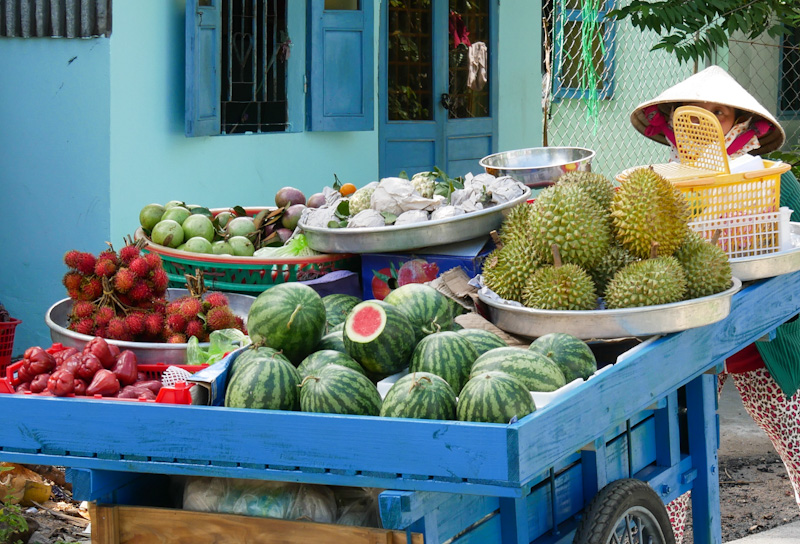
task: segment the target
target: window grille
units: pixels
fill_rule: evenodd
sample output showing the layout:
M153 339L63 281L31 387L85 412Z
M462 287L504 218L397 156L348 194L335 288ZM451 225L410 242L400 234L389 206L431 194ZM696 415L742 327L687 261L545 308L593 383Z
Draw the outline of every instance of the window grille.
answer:
M28 38L37 37L72 38L108 37L111 32L111 0L0 0L0 37L17 37Z

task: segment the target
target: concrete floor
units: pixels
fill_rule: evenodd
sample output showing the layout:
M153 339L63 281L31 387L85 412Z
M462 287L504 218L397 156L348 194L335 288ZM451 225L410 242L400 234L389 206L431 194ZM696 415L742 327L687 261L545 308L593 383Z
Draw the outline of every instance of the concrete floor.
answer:
M758 455L773 452L774 448L764 432L759 428L746 411L742 404L739 394L731 378L728 378L723 389L719 402L718 412L720 419L720 441L719 456L741 456Z

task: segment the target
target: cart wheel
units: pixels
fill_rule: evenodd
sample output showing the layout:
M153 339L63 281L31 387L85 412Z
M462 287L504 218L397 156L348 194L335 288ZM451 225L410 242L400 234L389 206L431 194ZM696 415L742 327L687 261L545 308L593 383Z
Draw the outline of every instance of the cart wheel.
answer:
M572 544L676 544L665 506L654 490L645 482L635 479L622 479L610 483L597 494L585 510Z

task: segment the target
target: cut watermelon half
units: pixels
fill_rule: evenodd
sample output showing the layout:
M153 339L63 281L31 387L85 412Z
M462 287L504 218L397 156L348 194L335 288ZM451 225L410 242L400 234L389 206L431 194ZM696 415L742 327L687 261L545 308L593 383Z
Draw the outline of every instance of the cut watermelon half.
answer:
M345 326L348 336L352 341L362 343L369 343L379 336L383 331L387 322L387 315L383 308L379 305L369 301L365 301L355 306L348 316Z

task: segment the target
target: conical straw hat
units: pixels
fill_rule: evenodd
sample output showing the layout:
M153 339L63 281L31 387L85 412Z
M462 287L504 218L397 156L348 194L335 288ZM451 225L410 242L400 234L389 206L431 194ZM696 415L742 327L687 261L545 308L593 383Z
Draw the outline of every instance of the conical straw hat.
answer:
M631 122L640 133L664 145L669 145L663 133L647 136L644 129L650 124L643 110L654 105L673 104L677 107L688 102L712 102L728 106L754 114L769 122L774 128L763 136L759 136L760 148L756 151L760 154L775 150L781 147L785 140L785 132L776 119L751 95L723 69L718 66L711 66L669 88L653 99L639 105L631 115Z

